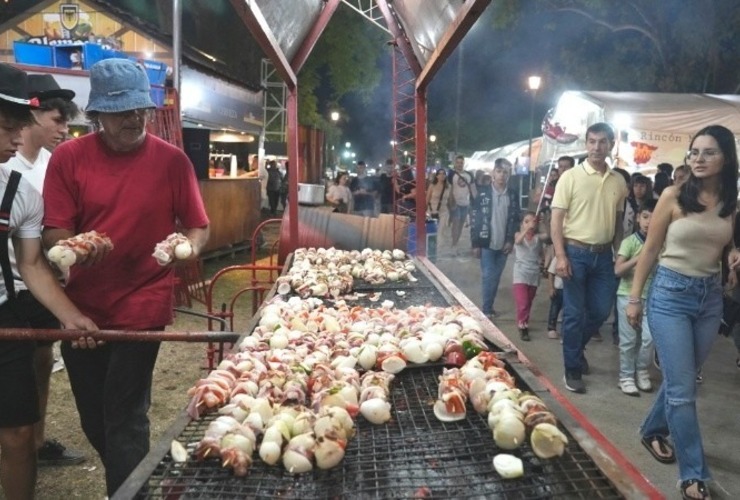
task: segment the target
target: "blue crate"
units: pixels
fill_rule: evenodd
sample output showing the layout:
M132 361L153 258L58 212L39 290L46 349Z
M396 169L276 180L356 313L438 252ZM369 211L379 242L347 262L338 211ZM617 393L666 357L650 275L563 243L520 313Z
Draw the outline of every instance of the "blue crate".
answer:
M98 44L87 43L89 44L85 44L84 61L84 68L89 70L94 64L104 59L117 58L122 58L126 59L128 58L123 52L111 49L108 49Z
M151 85L164 85L166 80L166 76L167 64L157 61L132 58L136 62L143 64Z
M150 89L150 95L152 100L158 108L164 107L165 103L165 89L161 87L154 87Z
M54 66L54 58L53 47L46 45L42 45L17 41L13 41L13 46L14 54L16 63L23 64L43 66Z
M67 45L59 45L53 46L54 58L54 64L56 67L69 69L73 67L70 56L75 52L79 52L83 54L83 61L84 59L84 50L85 44L71 44Z
M431 260L436 260L437 248L437 243L438 221L433 219L428 219L425 224L426 232L426 237L427 257ZM409 220L408 230L407 253L412 255L416 255L416 222L413 220Z

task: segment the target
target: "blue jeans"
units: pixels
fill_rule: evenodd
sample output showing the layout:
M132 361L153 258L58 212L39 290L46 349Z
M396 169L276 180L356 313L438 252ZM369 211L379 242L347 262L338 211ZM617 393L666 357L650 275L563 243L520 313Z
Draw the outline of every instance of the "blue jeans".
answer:
M481 248L480 256L480 260L482 280L482 311L485 315L493 313L493 307L500 281L501 276L506 265L507 255L503 250L494 250L490 248Z
M636 371L646 371L652 359L652 353L653 341L646 314L642 317L641 332L638 333L629 323L626 316L626 308L628 304L628 296L624 295L617 295L617 311L619 334L620 368L619 373L619 379L634 379Z
M660 360L663 380L654 403L640 429L643 438L671 435L673 441L681 480L696 479L705 481L711 478L705 459L696 410L696 374L706 359L717 336L723 309L720 275L701 278L689 277L663 267L658 266L650 292L647 307L648 320Z
M72 349L69 342L62 342L62 352L84 433L101 458L105 469L107 494L110 498L149 451L149 420L147 414L150 406L152 375L159 347L159 342L112 342L94 349Z
M616 286L616 277L614 273L612 251L596 253L583 248L566 245L566 252L571 268L571 277L564 280L563 296L564 300L563 318L561 335L563 342L563 355L566 374L576 380L581 378L584 348L590 339L608 317L614 301Z

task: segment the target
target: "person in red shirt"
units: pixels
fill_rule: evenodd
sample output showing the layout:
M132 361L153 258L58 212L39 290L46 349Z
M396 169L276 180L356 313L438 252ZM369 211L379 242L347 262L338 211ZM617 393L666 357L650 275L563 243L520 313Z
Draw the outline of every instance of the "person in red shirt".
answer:
M48 249L60 240L92 230L107 234L115 247L111 250L94 251L71 268L66 291L73 302L102 328L120 330L162 330L173 321L173 269L171 265L160 266L152 256L155 245L176 230L176 223L180 224L193 249L190 259L197 259L208 238L209 224L193 167L183 151L146 132L147 123L155 106L150 97L150 84L142 66L125 59L108 59L96 63L90 70L91 89L86 112L88 118L96 127L96 132L65 143L56 148L49 164L43 191L45 207L43 240ZM76 349L66 341L62 349L83 430L105 465L107 493L111 496L149 451L149 410L152 374L159 347L158 342L111 342L95 350Z

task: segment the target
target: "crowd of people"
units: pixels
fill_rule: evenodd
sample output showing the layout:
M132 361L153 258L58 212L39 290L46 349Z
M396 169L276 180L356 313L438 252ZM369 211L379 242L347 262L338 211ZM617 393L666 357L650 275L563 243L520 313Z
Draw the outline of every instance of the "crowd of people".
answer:
M609 124L598 123L589 127L586 134L587 157L577 165L571 157L561 157L544 187L538 213L521 211L515 197L507 198L507 179L512 165L499 159L493 169L493 190L484 174L470 195L472 253L480 259L482 283L481 310L493 319L497 314L493 308L500 276L509 253L514 253L512 292L516 307L516 321L521 341L530 341L529 314L543 268L548 276L550 303L546 337L562 341L565 389L577 393L586 393L584 378L591 371L584 350L590 340L601 340L599 330L614 310L614 342L619 345L618 385L624 394L632 397L655 390L647 367L654 359L663 374L654 402L640 429L641 442L653 457L663 463L678 462L681 494L685 498L709 498L708 472L696 412L696 388L701 379L701 368L720 329L723 312L723 288L736 286L740 254L736 247L740 237L736 222L738 163L732 131L717 125L704 128L694 136L683 166L659 165L654 179L611 166L608 160L616 140ZM736 328L734 334L740 369L740 334ZM562 325L558 331L557 318L562 309Z
M30 76L12 66L0 63L0 183L4 221L0 228L0 261L3 279L0 285L0 325L6 328L61 328L94 331L99 329L153 331L162 330L173 321L173 266L160 266L151 254L156 244L178 229L188 238L193 250L188 260L197 259L209 236L209 224L192 164L183 151L146 132L154 108L148 78L142 65L123 59L106 59L90 68L90 93L85 113L95 132L65 142L68 122L76 114L72 91L60 88L50 75ZM159 342L101 342L83 334L78 340L62 342L61 349L83 431L104 464L107 494L111 496L148 452L152 374L159 347ZM38 464L57 465L78 463L85 458L56 442L43 439L43 422L46 405L51 347L48 343L4 340L0 345L0 480L5 499L32 499ZM57 242L93 230L109 236L114 248L93 246L64 275L48 263L43 252Z

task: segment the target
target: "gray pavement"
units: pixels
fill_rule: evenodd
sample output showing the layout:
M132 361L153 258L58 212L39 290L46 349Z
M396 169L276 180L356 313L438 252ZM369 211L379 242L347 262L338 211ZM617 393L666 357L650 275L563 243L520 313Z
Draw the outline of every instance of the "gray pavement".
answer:
M643 475L669 498L681 498L676 486L678 475L677 464L665 465L654 460L639 442L638 429L654 398L654 394L644 393L638 398L624 395L617 386L618 376L618 348L612 343L611 320L601 328L603 342L592 341L588 346L586 354L591 368L591 375L584 377L589 391L585 394L574 394L564 388L561 344L556 340L547 339L546 333L549 298L547 292L547 284L543 279L535 301L530 322L530 342L520 342L515 321L515 310L511 287L513 258L509 257L494 307L499 315L493 322L511 341L553 384L568 400L572 402ZM704 367L704 382L699 387L697 404L705 451L714 480L710 485L713 498L740 499L740 383L740 370L735 366L736 351L730 338L718 337L708 361ZM480 262L471 257L453 258L442 240L436 265L474 304L481 305ZM660 372L650 367L655 387L660 383ZM470 248L468 238L460 242L460 248Z

